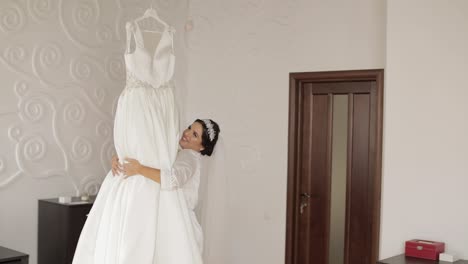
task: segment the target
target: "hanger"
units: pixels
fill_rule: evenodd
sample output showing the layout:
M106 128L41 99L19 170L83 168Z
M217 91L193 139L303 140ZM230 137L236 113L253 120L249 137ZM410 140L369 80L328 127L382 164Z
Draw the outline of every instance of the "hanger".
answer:
M153 3L151 3L151 6L144 12L143 16L140 17L135 20L135 23L137 23L144 19L148 18L152 18L156 20L157 22L161 23L164 27L168 27L167 23L162 20L159 16L156 10L156 9L153 8ZM158 31L154 31L146 30L144 31L151 32L156 32Z

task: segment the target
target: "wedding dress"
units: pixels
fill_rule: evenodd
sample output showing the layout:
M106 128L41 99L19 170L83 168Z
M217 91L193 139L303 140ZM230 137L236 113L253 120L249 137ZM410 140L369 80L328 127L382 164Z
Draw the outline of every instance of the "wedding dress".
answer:
M201 231L193 213L193 204L188 203L186 198L191 196L189 192L196 192L194 198L198 193L198 187L184 192L181 188L173 188L171 176L163 178L169 182L159 184L140 175L132 176L126 179L121 175L113 176L111 170L105 178L82 231L72 264L201 264ZM126 157L136 159L143 165L170 172L178 151L179 130L178 117L173 90L174 86L173 78L175 59L173 44L173 28L164 23L164 29L153 36L160 36L154 52L147 48L142 30L136 21L127 22L127 50L124 56L127 76L126 85L119 98L114 123L114 144L119 160L123 161ZM134 51L130 51L131 42L135 46ZM166 190L160 186L172 187Z

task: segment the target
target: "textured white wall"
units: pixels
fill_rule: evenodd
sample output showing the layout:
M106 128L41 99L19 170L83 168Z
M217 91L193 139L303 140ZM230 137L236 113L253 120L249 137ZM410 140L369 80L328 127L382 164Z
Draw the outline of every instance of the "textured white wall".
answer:
M109 0L1 0L0 5L0 203L0 245L31 254L31 264L36 264L37 234L37 200L65 195L73 195L85 191L94 193L108 171L113 147L112 135L114 111L117 98L125 83L125 68L123 60L123 53L125 46L125 22L142 14L151 1ZM188 4L183 0L154 0L154 6L158 8L160 15L177 29L176 50L177 54L176 79L179 94L186 94L184 90L187 63L185 53L184 26Z
M468 84L466 77L468 70L468 2L464 0L445 1L435 0L392 0L387 2L387 53L385 97L383 187L381 238L381 256L386 257L403 251L403 241L413 238L440 240L446 242L446 250L468 260L468 193L465 189L468 185L468 119Z
M189 46L188 99L188 119L207 116L219 121L225 142L227 162L225 168L229 182L229 234L225 242L230 252L225 261L217 263L233 264L244 263L284 263L286 206L287 147L289 72L308 71L383 68L385 51L385 2L372 0L341 1L301 0L286 1L282 0L213 0L197 1L193 0L190 10L194 20L194 27L188 39Z

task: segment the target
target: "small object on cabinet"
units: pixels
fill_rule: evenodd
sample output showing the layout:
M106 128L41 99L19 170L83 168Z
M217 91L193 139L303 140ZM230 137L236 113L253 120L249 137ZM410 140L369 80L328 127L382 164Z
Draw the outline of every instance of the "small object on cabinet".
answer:
M59 203L66 204L66 203L70 203L72 201L72 197L68 196L60 196L58 199Z
M81 201L89 201L90 199L90 197L88 193L83 193L81 196Z
M405 241L405 255L418 258L434 260L438 260L439 254L445 252L445 243L441 242L432 241L416 239Z
M454 262L458 260L455 256L450 254L444 253L440 253L439 256L439 260L441 261Z

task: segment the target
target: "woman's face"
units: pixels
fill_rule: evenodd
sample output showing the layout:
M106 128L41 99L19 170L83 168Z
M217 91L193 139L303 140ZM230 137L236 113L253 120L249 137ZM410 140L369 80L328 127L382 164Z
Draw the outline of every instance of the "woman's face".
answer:
M190 149L194 150L198 152L202 151L204 148L202 144L202 141L203 127L200 123L196 122L194 122L188 128L184 130L181 138L179 141L180 146L184 149Z

